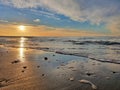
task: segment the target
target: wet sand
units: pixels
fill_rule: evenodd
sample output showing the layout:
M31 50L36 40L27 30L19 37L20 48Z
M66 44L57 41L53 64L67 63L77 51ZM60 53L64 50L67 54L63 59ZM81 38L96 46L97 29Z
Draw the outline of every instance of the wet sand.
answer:
M96 85L97 89L98 90L120 90L120 64L106 63L92 60L88 58L80 57L71 55L67 55L59 54L52 52L47 52L40 50L29 49L21 48L7 48L3 46L0 46L0 90L93 90L93 89L90 84L82 83L78 80L87 80L91 82Z

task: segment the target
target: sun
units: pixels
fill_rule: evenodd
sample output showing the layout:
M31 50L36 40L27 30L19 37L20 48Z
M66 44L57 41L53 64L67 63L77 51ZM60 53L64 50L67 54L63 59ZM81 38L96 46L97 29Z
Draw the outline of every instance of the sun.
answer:
M25 30L25 26L24 25L20 25L18 28L20 29L18 30L24 31Z

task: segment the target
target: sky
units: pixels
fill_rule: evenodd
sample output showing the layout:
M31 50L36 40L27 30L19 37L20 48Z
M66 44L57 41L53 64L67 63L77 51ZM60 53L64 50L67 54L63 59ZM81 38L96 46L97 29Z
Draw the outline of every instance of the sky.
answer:
M0 0L0 36L120 36L120 0ZM20 30L19 26L24 26L25 31Z

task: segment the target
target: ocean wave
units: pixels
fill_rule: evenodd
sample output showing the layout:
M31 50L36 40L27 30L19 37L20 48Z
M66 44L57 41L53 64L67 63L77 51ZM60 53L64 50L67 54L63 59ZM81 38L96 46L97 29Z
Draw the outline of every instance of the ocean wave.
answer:
M81 42L77 41L69 41L73 43L73 44L82 45L90 44L94 44L97 45L95 44L102 45L120 45L120 42L107 41L79 41Z
M101 58L97 58L93 56L88 55L90 54L80 53L73 53L61 51L57 51L55 52L59 54L70 55L76 56L92 59L90 60L94 60L102 62L106 62L111 63L120 64L120 60L110 59Z

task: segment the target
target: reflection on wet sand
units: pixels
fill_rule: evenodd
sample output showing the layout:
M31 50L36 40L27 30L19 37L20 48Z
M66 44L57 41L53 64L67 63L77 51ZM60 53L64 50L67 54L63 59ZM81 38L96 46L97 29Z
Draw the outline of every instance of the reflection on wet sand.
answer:
M24 56L25 58L24 51L25 53L24 45L25 39L26 38L22 37L20 39L20 44L19 53L19 57L22 62L24 62L25 61Z

